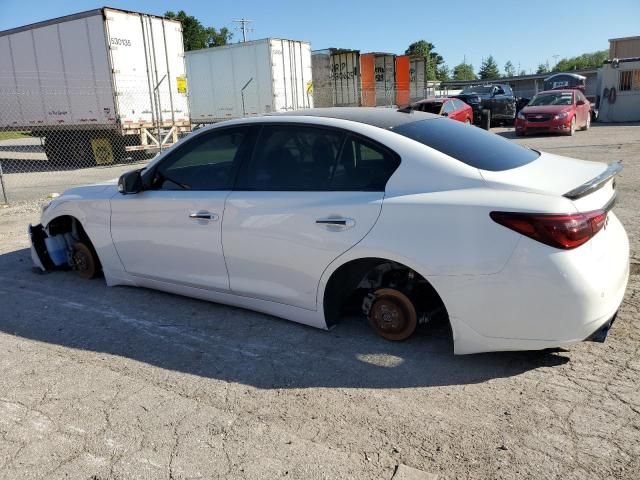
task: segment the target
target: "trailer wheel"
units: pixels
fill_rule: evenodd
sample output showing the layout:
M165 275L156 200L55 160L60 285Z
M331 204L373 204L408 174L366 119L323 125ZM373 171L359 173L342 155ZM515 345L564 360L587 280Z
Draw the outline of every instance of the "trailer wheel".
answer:
M96 163L91 146L90 137L89 135L82 133L73 134L67 144L67 153L68 163L73 167L91 167L96 165Z
M81 278L87 279L91 279L96 277L99 271L99 262L91 248L83 242L76 242L73 247L72 257L73 261L73 266Z
M481 113L481 128L485 129L486 131L490 130L491 124L491 110L485 109L483 109Z
M375 298L373 302L368 316L369 322L373 328L379 335L388 340L395 341L401 341L407 339L415 332L417 325L417 314L414 306L410 299L403 293L395 289L389 288L384 288L374 291Z

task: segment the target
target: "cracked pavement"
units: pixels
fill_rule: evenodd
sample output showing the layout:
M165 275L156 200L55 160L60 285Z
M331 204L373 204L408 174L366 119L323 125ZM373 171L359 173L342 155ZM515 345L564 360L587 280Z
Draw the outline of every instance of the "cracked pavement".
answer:
M392 478L399 464L447 478L489 478L636 479L640 477L640 223L640 125L595 126L588 132L578 132L575 137L528 137L516 141L554 153L601 161L625 160L625 169L617 180L620 198L615 210L629 232L634 264L627 294L609 338L605 344L584 343L562 351L499 353L454 357L445 327L427 329L406 343L388 343L376 337L360 319L347 319L331 332L320 331L257 313L143 289L107 288L102 280L84 281L69 273L32 274L25 227L39 217L38 203L21 203L0 210L0 479L97 479L322 478ZM512 129L495 129L499 133L514 139Z

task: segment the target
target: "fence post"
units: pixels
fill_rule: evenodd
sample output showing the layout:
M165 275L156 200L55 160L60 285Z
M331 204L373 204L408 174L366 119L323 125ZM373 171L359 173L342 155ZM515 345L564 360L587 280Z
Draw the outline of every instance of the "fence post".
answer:
M0 187L2 190L5 205L6 204L8 204L8 200L7 196L6 187L4 181L3 171L2 166L2 162L0 159Z

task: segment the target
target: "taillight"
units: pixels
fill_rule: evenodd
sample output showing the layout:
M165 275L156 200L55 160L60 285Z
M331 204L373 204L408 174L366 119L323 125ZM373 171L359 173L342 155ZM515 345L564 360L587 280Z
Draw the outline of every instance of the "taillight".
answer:
M515 212L491 212L490 216L497 223L528 237L550 246L562 249L573 249L585 243L603 228L607 218L607 211L603 210L572 214L535 214Z

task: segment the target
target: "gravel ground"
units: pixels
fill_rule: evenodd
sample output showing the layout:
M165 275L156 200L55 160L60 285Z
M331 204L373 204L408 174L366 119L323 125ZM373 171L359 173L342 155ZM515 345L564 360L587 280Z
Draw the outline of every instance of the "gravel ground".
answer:
M22 202L0 210L0 478L156 479L219 478L432 478L487 478L640 479L640 222L640 125L599 126L572 137L531 137L517 141L546 151L604 162L622 159L626 166L618 181L620 200L615 210L629 232L634 265L628 291L617 322L605 344L582 343L566 351L499 353L454 357L445 328L427 331L400 345L379 340L359 319L347 320L328 333L252 312L141 289L105 287L103 281L82 281L70 273L32 274L24 227L38 218L40 201ZM513 138L511 129L495 129L497 133Z

